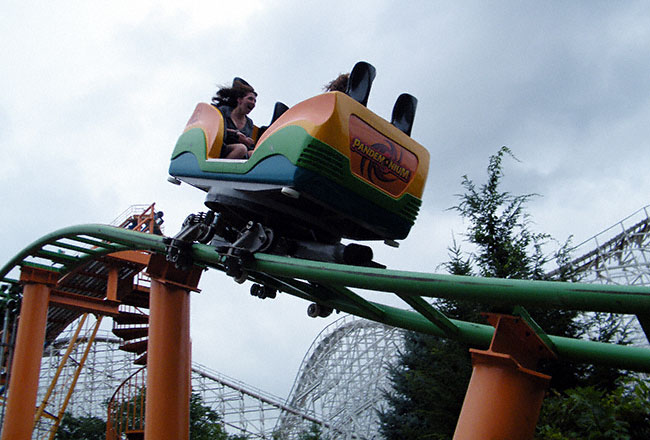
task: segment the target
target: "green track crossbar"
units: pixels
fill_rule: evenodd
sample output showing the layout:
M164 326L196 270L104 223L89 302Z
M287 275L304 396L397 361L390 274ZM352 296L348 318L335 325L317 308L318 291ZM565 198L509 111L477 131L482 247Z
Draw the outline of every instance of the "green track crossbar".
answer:
M458 334L458 327L453 324L444 314L436 309L426 301L420 297L414 296L408 296L397 293L395 294L408 304L414 309L443 331L447 337L452 337Z
M610 312L637 315L647 318L650 314L650 287L594 285L560 282L514 280L431 274L332 264L264 254L257 254L244 266L248 279L273 287L282 292L310 301L316 301L338 310L397 327L456 339L476 347L488 347L495 329L488 325L450 319L430 305L423 297L472 301L485 304L572 310ZM0 269L0 281L14 285L16 281L6 277L14 268L24 265L47 267L48 257L52 269L63 274L100 256L123 250L141 250L165 254L164 237L103 225L80 225L59 230L45 236L25 248ZM650 372L650 349L546 335L538 327L535 331L547 338L561 360L610 365L629 370ZM224 271L224 257L207 245L195 244L192 249L195 264ZM349 289L357 288L397 295L415 310L407 310L369 301ZM69 251L71 255L51 251L56 248Z

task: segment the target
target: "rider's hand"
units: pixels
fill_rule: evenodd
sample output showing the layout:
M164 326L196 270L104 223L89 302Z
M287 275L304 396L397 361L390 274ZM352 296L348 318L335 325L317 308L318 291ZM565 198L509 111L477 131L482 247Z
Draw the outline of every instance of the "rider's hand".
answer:
M249 147L250 147L254 146L254 142L252 138L248 137L242 133L240 132L238 132L238 138L239 142L240 142Z

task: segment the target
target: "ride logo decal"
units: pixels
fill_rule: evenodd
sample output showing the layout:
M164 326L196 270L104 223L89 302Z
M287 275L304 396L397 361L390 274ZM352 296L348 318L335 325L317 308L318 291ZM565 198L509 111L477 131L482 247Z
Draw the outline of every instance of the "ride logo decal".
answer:
M400 196L412 180L417 170L418 162L417 156L402 146L382 134L356 116L351 114L349 122L350 144L350 157L351 171L356 175L369 183L393 196Z

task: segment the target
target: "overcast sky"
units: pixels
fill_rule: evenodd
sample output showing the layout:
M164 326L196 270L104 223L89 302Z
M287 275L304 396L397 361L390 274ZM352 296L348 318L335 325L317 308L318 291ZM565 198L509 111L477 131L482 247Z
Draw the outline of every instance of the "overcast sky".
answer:
M155 202L165 213L167 235L176 234L185 215L203 210L204 193L185 185L177 187L166 182L170 153L197 101L208 101L218 86L242 76L258 90L258 105L250 115L259 126L269 122L275 100L293 105L321 91L323 85L362 59L378 68L368 107L388 119L395 99L403 91L420 99L411 136L430 150L431 162L422 211L415 228L399 249L376 246L376 258L393 268L434 272L445 259L453 235L462 240L463 225L455 212L446 210L457 202L462 174L483 183L489 156L506 144L520 161L506 159L504 187L516 194L539 193L528 205L536 230L579 243L649 203L650 173L650 5L640 1L527 2L441 1L190 1L4 1L0 12L0 149L1 263L44 234L76 223L108 223L130 205ZM336 317L316 320L306 317L307 302L289 297L260 301L224 275L211 270L202 277L202 293L192 296L193 360L283 397L287 394L305 352L318 332Z

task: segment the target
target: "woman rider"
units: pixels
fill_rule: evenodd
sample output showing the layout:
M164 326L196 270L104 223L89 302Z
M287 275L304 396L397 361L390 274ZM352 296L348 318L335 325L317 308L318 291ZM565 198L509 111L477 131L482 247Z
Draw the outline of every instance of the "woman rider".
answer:
M252 138L253 126L253 122L247 115L252 111L256 104L257 93L254 90L248 83L240 78L235 78L232 87L224 87L220 88L212 99L212 105L219 109L224 118L226 129L226 134L224 138L224 144L221 154L221 158L234 159L246 159L250 157L255 143Z

